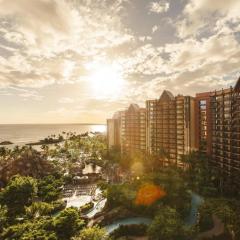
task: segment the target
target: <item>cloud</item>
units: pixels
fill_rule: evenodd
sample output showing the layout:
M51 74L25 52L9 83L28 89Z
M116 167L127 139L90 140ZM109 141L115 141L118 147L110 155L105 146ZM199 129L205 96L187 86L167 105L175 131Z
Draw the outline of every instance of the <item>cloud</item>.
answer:
M5 90L0 90L0 96L16 96L25 101L30 99L31 100L37 101L41 101L44 97L37 92L37 91L32 89L28 89L12 87L7 87L9 88L5 88Z
M200 40L193 39L188 39L181 43L175 44L167 44L165 50L167 52L170 54L170 63L176 71L191 71L196 69L200 69L209 64L216 65L217 68L219 65L222 65L222 69L225 69L224 65L232 64L234 62L238 63L237 58L240 52L238 48L239 43L233 34L228 35L214 35L206 39Z
M158 30L158 26L156 25L155 24L152 28L152 33L154 33Z
M163 47L156 47L151 44L146 44L136 49L128 60L123 61L124 68L128 69L129 77L133 76L134 81L130 82L127 98L142 102L142 99L153 98L157 96L166 88L176 93L191 94L193 95L197 92L224 88L234 84L239 75L240 63L238 59L240 58L239 42L234 34L217 34L209 37L198 40L194 38L189 38L183 41L176 43L171 43L167 44ZM137 74L136 78L133 74Z
M209 31L213 33L217 31L227 27L229 23L234 23L239 25L240 19L239 13L240 5L240 0L231 0L227 1L223 0L190 0L186 5L180 20L176 23L178 27L178 33L181 38L192 36L196 36L207 31Z
M44 113L44 117L47 119L52 119L52 122L60 121L58 120L61 119L61 122L65 122L69 123L69 119L71 119L71 122L89 122L94 123L98 122L101 123L105 123L108 115L110 118L116 109L124 109L125 105L129 104L128 103L119 101L113 101L97 100L92 98L84 99L85 100L78 98L80 99L75 99L75 100L74 104L71 104L71 108L62 106L60 107L54 108Z
M151 2L149 5L149 11L153 13L157 13L158 14L163 12L167 12L170 6L170 4L168 2L164 1L160 1L158 2Z
M55 83L72 83L79 80L79 76L85 73L84 62L90 61L95 57L101 55L109 48L116 47L120 45L133 40L131 32L121 23L121 16L122 4L126 1L115 0L111 2L107 0L101 1L86 0L80 1L56 0L20 0L16 1L12 0L0 0L0 29L3 34L0 43L0 47L7 53L0 60L1 64L0 69L0 87L12 85L18 86L41 87Z
M52 122L57 122L58 118L64 121L82 122L91 121L95 118L103 122L106 115L111 116L114 111L128 106L129 102L136 102L144 106L146 99L158 98L164 89L170 90L175 94L181 93L193 95L198 92L224 88L234 83L239 74L240 65L239 61L240 55L239 45L240 19L238 11L240 4L239 0L199 0L179 1L170 7L170 1L149 1L146 10L146 1L110 0L0 0L0 96L7 98L16 96L22 100L39 101L45 106L46 111L45 115L41 111L45 119L52 119ZM111 88L108 84L110 95L99 91L99 83L94 85L94 81L91 82L91 76L95 76L97 82L96 69L90 69L86 66L99 62L101 69L118 66L124 82L124 87L111 92ZM49 97L52 105L46 105Z

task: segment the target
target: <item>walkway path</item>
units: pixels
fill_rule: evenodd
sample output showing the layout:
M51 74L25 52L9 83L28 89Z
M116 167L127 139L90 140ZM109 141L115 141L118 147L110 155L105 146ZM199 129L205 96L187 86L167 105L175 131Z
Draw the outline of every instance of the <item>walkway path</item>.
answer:
M213 223L214 223L214 227L210 230L199 234L197 238L197 240L208 238L211 238L215 236L218 236L224 233L224 224L216 215L212 215Z

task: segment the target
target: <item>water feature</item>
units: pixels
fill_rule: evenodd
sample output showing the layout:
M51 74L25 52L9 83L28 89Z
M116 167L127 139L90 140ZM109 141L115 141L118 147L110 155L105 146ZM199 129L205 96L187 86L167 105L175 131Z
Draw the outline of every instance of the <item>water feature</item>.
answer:
M105 228L108 233L110 233L117 229L122 225L126 225L141 224L149 225L151 223L152 219L148 218L140 217L133 217L131 218L127 218L114 221L113 223L105 226Z
M108 233L110 233L114 231L116 229L120 227L120 225L142 224L144 224L149 225L153 219L141 217L135 217L133 218L127 218L114 221L113 223L106 226L105 227ZM195 193L191 192L192 199L191 200L191 209L188 217L185 223L190 226L194 225L197 221L197 217L198 210L200 206L204 201L202 197Z
M191 200L191 208L190 213L187 219L186 220L186 224L190 226L194 225L197 221L198 217L198 211L199 207L203 204L204 200L201 196L193 192L191 192L192 199Z
M102 211L105 206L107 199L103 199L98 202L93 205L95 205L93 209L88 213L85 215L89 218L92 218L93 217L98 213Z

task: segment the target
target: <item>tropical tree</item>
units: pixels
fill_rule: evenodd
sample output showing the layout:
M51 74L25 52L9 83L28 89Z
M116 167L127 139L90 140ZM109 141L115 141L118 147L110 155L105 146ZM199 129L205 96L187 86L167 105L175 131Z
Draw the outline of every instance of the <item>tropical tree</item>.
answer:
M24 207L26 206L30 206L32 203L37 193L37 181L34 179L30 177L23 177L18 175L14 177L13 177L6 187L0 194L0 200L1 204L6 206L8 210L8 213L12 216L16 216L16 215L24 212Z
M49 215L52 211L53 209L53 205L45 202L34 202L33 204L28 207L25 207L26 216L30 219L33 219L39 216L45 216Z
M87 228L83 229L78 237L76 237L72 240L106 240L110 239L107 234L105 230L97 226L93 226L95 227Z
M53 231L52 220L48 218L41 218L41 219L33 221L27 221L13 225L9 226L10 227L5 228L0 236L0 239L9 240L58 240L56 233Z
M53 164L47 160L47 156L35 150L30 147L23 147L16 152L13 151L5 157L5 160L0 171L0 178L4 183L8 182L11 177L18 174L25 176L31 176L35 178L39 178L49 174L55 170Z
M83 228L84 224L83 220L80 218L80 214L77 208L68 208L64 210L63 210L59 215L55 217L54 222L53 220L54 230L55 230L59 240L67 240L74 236L75 235Z
M62 178L56 177L52 175L49 175L38 181L38 196L39 196L41 200L48 202L56 201L60 197L61 193L61 188L63 184L63 182Z
M199 221L200 229L201 231L205 231L208 230L213 227L213 223L212 216L215 216L221 220L225 227L225 232L229 234L233 234L239 237L239 219L240 209L238 205L239 204L234 204L231 200L223 198L210 198L212 199L207 199L201 207L200 210L200 223Z
M8 224L7 208L5 207L0 206L0 234L2 231Z
M191 238L193 234L193 229L184 227L184 224L177 212L174 208L166 207L162 207L162 208L156 216L150 226L149 225L148 234L150 240L177 240L175 239L182 240L191 239Z
M205 195L212 194L216 194L215 182L216 176L209 165L209 159L204 155L198 152L191 152L190 154L186 155L182 155L181 160L185 168L184 174L184 178L189 187L190 188L194 190L202 193Z

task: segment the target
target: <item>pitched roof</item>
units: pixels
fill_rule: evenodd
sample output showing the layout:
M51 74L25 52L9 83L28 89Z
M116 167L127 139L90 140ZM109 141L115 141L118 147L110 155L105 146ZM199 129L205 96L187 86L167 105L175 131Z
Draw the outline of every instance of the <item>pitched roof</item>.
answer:
M115 112L112 118L113 119L118 119L120 116L120 111L116 112Z
M166 90L164 90L159 100L161 101L165 101L174 100L174 96L170 91Z
M140 109L138 105L136 104L131 104L128 109L128 111L135 111L135 112L139 110Z
M234 88L234 90L238 90L239 92L240 88L240 77L239 77L237 82Z

